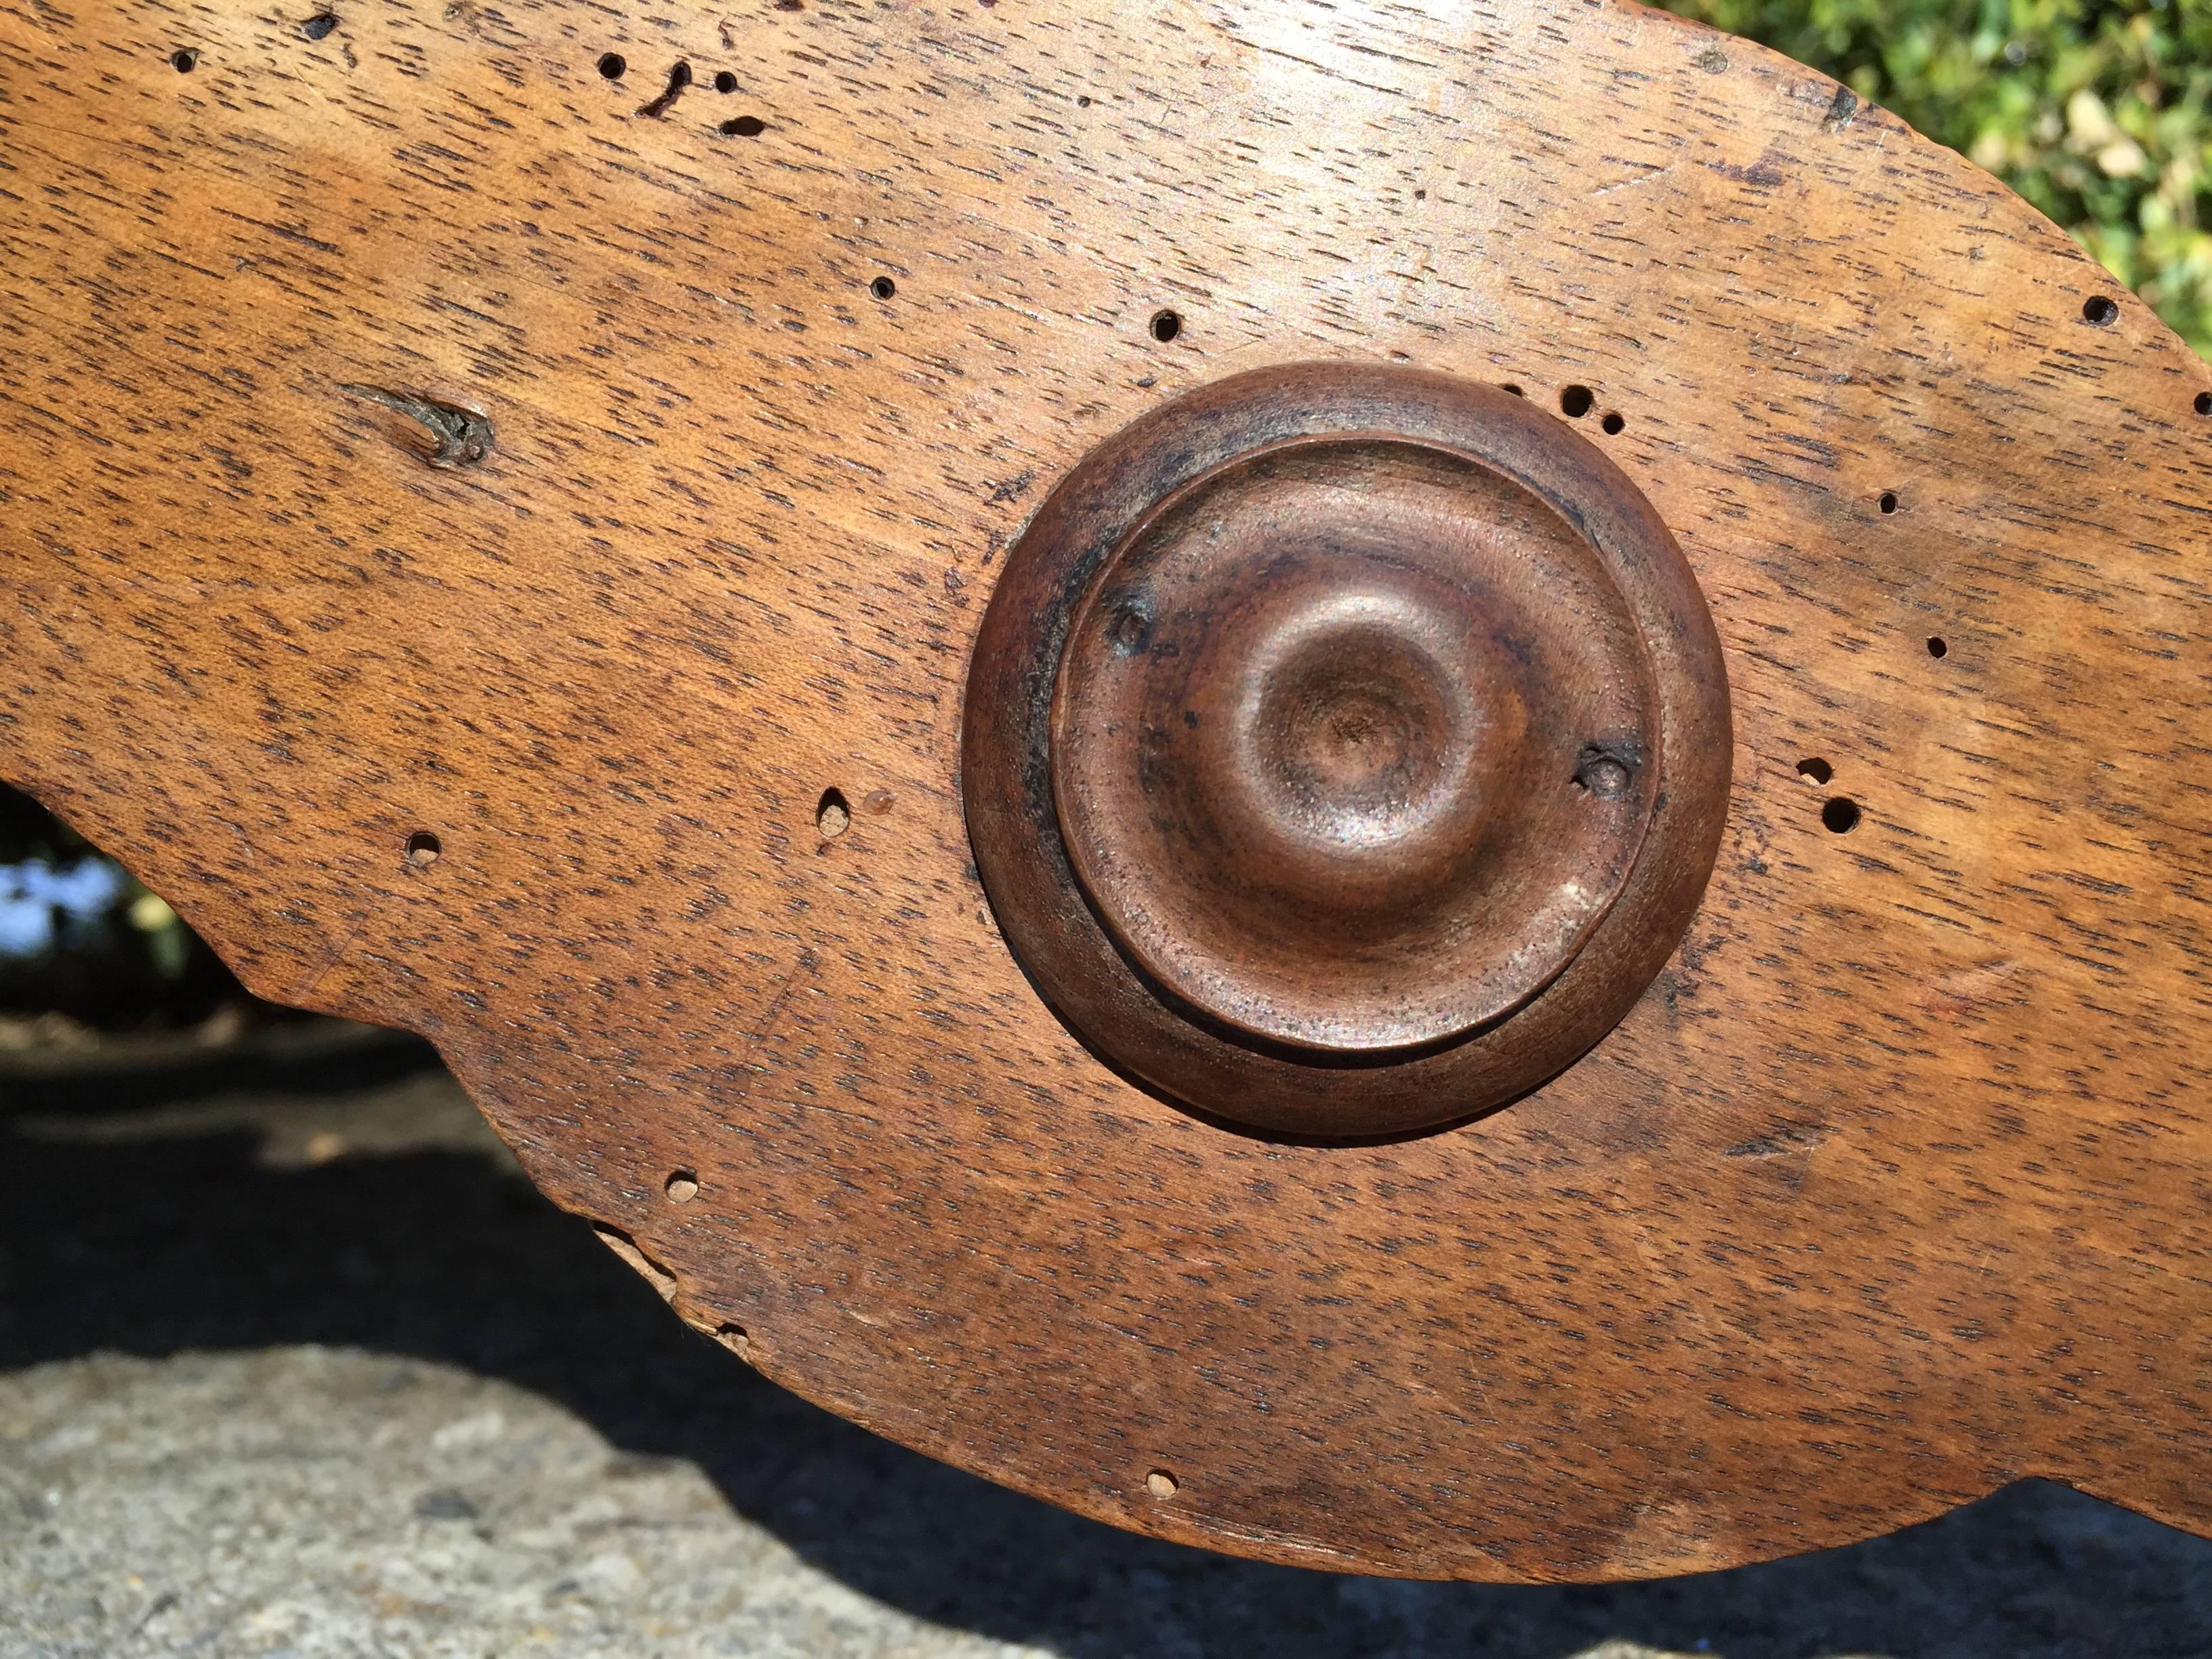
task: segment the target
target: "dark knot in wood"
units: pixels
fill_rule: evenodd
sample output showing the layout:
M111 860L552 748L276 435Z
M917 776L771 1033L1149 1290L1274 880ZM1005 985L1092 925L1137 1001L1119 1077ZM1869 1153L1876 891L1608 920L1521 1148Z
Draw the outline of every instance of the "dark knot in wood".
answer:
M342 383L337 389L349 395L373 402L406 417L420 428L420 435L408 440L407 446L429 465L455 470L481 463L493 449L494 434L491 421L479 411L425 395L398 392L358 383Z

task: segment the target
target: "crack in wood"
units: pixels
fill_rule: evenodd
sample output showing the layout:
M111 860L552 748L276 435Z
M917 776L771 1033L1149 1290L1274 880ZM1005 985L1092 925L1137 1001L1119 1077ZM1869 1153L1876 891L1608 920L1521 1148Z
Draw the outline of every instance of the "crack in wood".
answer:
M351 396L377 404L413 421L428 434L428 442L416 441L407 446L428 465L448 470L476 465L486 459L494 446L494 429L489 418L482 413L441 399L357 383L341 383L337 389Z

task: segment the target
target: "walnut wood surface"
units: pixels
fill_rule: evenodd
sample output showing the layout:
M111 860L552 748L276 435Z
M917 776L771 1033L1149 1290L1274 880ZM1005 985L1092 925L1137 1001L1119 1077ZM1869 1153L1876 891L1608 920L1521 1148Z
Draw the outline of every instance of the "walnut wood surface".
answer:
M1129 1527L1288 1562L1493 1578L1658 1574L1844 1541L2039 1473L2209 1531L2203 562L2212 374L2058 233L1984 175L1804 68L1629 4L760 4L673 16L615 5L343 1L319 40L303 8L15 3L0 20L0 768L127 860L267 995L427 1032L546 1189L629 1243L687 1317L810 1398L963 1466ZM1575 407L1680 539L1713 609L1735 699L1734 793L1718 871L1681 951L1614 1035L1554 1083L1473 1127L1382 1146L1282 1145L1206 1124L1122 1082L1052 1019L998 939L969 863L956 777L965 658L1004 545L1077 457L1160 400L1242 368L1325 356L1419 363Z

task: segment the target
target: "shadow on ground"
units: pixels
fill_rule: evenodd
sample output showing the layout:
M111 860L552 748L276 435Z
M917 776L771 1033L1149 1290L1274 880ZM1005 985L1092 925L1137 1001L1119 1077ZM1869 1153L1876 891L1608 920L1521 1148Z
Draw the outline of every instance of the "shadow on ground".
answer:
M287 1059L246 1057L0 1082L0 1370L112 1350L138 1356L307 1343L349 1346L442 1361L511 1382L561 1403L627 1453L690 1460L740 1511L856 1591L949 1626L1069 1653L1152 1652L1164 1629L1186 1650L1223 1654L1572 1653L1610 1637L1732 1656L2201 1655L2212 1650L2212 1547L2056 1486L2027 1482L1936 1522L1844 1550L1698 1577L1620 1587L1519 1589L1397 1584L1243 1563L1127 1535L999 1489L861 1432L774 1388L686 1328L578 1222L553 1210L497 1154L427 1051L392 1042Z

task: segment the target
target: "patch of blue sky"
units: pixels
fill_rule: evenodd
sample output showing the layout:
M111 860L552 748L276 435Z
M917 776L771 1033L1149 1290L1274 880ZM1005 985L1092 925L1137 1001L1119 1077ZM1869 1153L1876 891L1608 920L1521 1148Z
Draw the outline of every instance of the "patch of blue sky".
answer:
M89 856L57 866L39 860L0 866L0 957L35 957L55 947L61 931L74 923L82 926L97 920L113 908L125 891L125 874L111 860Z

